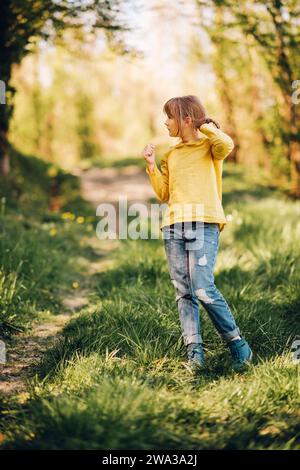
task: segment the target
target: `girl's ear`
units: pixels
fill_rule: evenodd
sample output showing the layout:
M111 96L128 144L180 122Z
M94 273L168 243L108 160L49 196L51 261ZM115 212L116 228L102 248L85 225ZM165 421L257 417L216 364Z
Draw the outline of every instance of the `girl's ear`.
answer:
M188 116L184 118L184 122L189 125L192 123L192 118L189 116Z

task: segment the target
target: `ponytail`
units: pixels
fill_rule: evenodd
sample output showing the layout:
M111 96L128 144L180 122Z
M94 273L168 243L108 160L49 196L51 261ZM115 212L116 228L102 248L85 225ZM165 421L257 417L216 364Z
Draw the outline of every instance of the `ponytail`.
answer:
M212 122L217 128L221 128L220 127L219 123L214 120L210 118L204 118L199 121L197 121L195 122L195 126L196 128L200 128L204 123L208 124Z

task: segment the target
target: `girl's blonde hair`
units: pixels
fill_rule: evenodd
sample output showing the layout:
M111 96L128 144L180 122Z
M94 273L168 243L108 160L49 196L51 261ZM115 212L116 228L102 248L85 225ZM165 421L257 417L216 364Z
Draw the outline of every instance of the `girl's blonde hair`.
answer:
M187 96L175 97L170 99L164 104L163 111L167 114L168 118L172 118L176 120L178 128L177 135L182 137L183 133L181 124L181 120L189 116L191 117L195 129L199 128L203 123L213 122L219 129L220 127L218 123L212 119L207 117L205 110L202 104L197 96L193 95L185 95Z

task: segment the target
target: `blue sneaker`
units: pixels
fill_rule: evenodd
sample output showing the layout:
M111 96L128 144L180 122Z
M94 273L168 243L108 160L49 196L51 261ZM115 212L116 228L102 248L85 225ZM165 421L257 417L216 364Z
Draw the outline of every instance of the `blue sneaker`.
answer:
M200 368L204 366L204 353L203 348L201 343L191 343L187 345L187 350L188 362L189 364Z
M242 337L238 340L230 341L228 344L231 354L233 360L232 365L233 369L236 371L242 370L248 366L252 360L253 353L249 345L245 339Z

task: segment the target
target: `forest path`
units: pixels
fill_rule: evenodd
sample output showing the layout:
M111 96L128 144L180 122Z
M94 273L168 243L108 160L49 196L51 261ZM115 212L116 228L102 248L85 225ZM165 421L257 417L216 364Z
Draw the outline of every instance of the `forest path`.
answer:
M63 328L71 318L72 314L88 304L87 294L91 291L85 288L74 291L63 300L64 309L62 313L52 316L44 321L34 322L30 331L17 334L5 344L6 362L0 365L1 376L0 381L0 396L10 396L14 394L26 393L28 381L34 372L45 351L53 346ZM133 165L128 167L118 168L98 168L94 167L84 171L76 169L71 172L80 178L81 190L81 196L95 208L101 203L110 203L117 207L119 200L119 196L126 197L128 206L135 202L149 204L149 200L154 194L146 172L142 169ZM118 240L109 240L101 241L93 233L86 242L102 255L88 266L88 276L105 269L109 261L109 255L118 243Z

